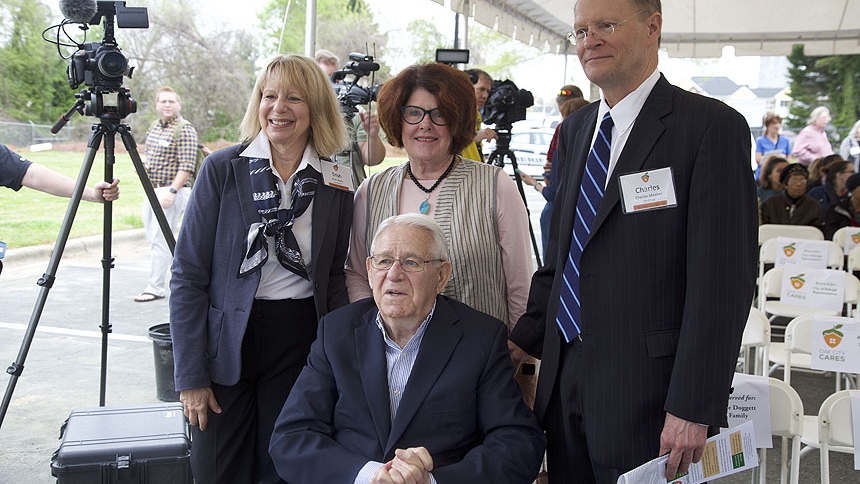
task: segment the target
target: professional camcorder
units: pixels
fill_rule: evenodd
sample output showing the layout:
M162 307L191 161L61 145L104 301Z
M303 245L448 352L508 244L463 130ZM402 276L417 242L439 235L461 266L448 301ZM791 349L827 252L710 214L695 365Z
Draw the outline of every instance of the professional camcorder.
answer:
M526 109L534 104L534 97L530 91L523 89L518 89L515 83L509 80L503 81L494 81L492 90L484 106L483 117L483 122L487 124L494 124L498 127L509 127L515 122L526 119Z
M380 84L364 87L357 84L359 79L379 70L380 66L374 60L373 56L359 53L350 53L349 57L350 61L340 70L334 72L331 76L331 81L337 95L338 100L345 118L350 120L357 112L357 105L368 104L376 100ZM348 81L347 76L352 76Z
M129 91L122 86L124 77L131 77L133 69L121 51L114 36L114 27L125 28L149 28L147 7L126 7L126 1L60 0L60 9L66 19L57 27L57 40L44 39L61 46L77 48L70 58L67 70L67 80L73 90L84 84L87 88L74 95L79 101L50 129L54 133L58 132L74 112L98 117L107 116L121 119L137 111L137 101L132 98ZM104 38L99 42L77 42L65 32L66 25L77 24L86 33L91 25L99 25L103 19ZM59 38L62 31L73 44Z

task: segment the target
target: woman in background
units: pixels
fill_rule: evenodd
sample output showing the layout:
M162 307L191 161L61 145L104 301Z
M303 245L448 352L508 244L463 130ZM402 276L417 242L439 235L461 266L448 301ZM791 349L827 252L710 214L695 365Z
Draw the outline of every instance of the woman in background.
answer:
M802 165L808 167L813 160L825 157L834 153L826 132L825 128L831 120L830 110L822 105L812 110L809 118L807 126L802 129L795 140L792 154L798 161Z
M769 112L764 116L764 133L756 139L755 157L757 165L755 176L758 180L763 165L766 160L765 154L777 155L786 157L791 153L790 144L788 138L778 135L782 125L782 120L780 116Z
M843 140L840 145L839 154L843 159L851 162L855 168L855 172L860 172L860 140L860 119L853 126L847 136Z
M780 180L781 174L784 168L788 166L788 160L782 157L776 156L771 156L764 163L758 181L758 192L759 204L764 203L768 198L781 192L784 188Z

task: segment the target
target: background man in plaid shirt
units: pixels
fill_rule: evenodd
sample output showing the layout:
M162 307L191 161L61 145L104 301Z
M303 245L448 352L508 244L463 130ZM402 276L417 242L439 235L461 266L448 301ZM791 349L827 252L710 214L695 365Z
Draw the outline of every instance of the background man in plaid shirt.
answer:
M191 177L194 171L198 144L198 136L194 127L180 116L181 105L179 96L171 87L163 87L156 93L156 110L160 117L147 129L145 149L145 165L149 177L175 238L179 222L184 212L190 195ZM142 293L133 298L138 302L146 302L163 298L166 293L166 279L172 260L172 256L153 211L146 200L142 212L143 223L146 235L151 245L151 270L148 284ZM182 124L178 137L175 129Z

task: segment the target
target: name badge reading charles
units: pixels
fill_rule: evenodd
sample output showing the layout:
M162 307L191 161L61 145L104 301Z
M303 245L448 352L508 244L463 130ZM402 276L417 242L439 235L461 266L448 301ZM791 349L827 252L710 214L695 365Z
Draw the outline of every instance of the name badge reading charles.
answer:
M329 186L339 189L354 192L352 173L351 167L324 160L320 160L321 169L324 183Z
M671 168L667 167L659 169L619 176L619 182L624 212L628 214L658 209L668 208L677 206L676 196Z

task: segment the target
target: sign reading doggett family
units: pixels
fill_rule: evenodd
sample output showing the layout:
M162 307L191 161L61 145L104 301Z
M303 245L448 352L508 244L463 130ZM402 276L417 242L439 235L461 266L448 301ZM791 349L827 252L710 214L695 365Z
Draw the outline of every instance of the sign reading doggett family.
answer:
M812 325L811 346L812 351L811 368L819 370L824 370L848 373L860 373L860 320L842 317L814 316Z
M812 308L833 310L838 311L843 307L844 299L845 271L822 269L814 269L799 267L784 267L780 298L780 302L790 304Z

